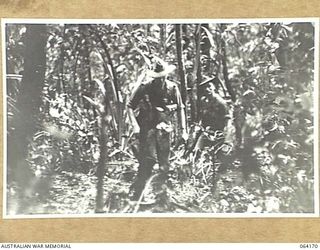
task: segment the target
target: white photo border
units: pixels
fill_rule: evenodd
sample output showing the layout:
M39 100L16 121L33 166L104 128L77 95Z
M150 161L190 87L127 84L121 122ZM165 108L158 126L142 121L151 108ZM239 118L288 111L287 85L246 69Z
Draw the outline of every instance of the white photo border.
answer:
M2 219L20 219L43 218L315 218L320 216L319 199L319 65L319 30L320 18L310 17L304 17L302 18L245 18L237 19L233 18L223 19L59 19L27 18L1 18L2 69L3 109L3 194L2 204L3 210ZM314 213L150 213L122 213L88 214L48 214L26 215L8 215L7 212L7 124L7 104L6 65L5 28L6 24L94 24L151 24L168 23L172 24L221 23L245 23L249 24L260 23L272 23L270 22L295 23L307 22L314 23L315 31L314 42L315 46L314 55L314 91L313 95L314 113L313 119L314 129L314 204Z

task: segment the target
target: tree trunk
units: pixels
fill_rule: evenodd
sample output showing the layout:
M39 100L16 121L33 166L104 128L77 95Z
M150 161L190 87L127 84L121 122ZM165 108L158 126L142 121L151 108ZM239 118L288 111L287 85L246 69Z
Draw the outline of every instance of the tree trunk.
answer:
M60 48L59 66L58 67L59 71L58 73L59 79L59 83L57 87L58 94L59 93L65 93L64 71L65 71L64 67L65 59L65 45L64 45L66 38L66 25L64 25L62 32L62 42Z
M236 101L236 97L233 89L232 88L229 78L228 74L227 59L226 46L225 42L221 37L221 41L222 59L222 68L225 85L228 92L230 96L232 101L234 102ZM226 27L222 27L222 32L225 28Z
M238 103L236 103L236 96L234 91L231 85L228 74L227 60L226 45L225 41L221 38L221 42L222 60L222 66L223 76L225 84L225 86L230 96L233 103L235 104L233 112L234 122L235 126L236 144L235 148L237 150L241 147L242 143L242 131L241 118L240 111L241 109ZM221 33L223 32L226 27L222 25L221 29Z
M84 38L84 48L83 46L84 54L83 52L84 60L84 80L82 83L82 99L84 94L85 95L91 97L91 95L94 93L91 91L91 87L94 83L92 82L92 78L90 64L90 58L89 60L90 55L89 40L87 32L86 26L81 25L80 28L81 31ZM86 113L90 108L95 108L91 104L87 102L82 100L84 104L84 109L85 107Z
M201 97L200 88L200 84L202 80L202 74L200 58L201 56L200 46L201 40L201 24L199 24L196 29L195 36L196 52L194 68L194 73L196 81L196 115L197 119L195 120L199 121L200 117L201 110L200 109L201 104L200 106Z
M186 105L187 97L187 88L186 84L184 68L182 56L182 42L181 44L182 37L181 30L181 26L180 24L176 24L175 26L176 42L177 57L178 63L178 67L179 75L181 83L181 89L180 87L182 100L184 105Z
M18 111L14 116L12 123L14 130L8 137L8 182L15 180L22 190L19 196L22 202L20 205L23 210L26 205L23 201L26 197L27 187L30 188L30 179L32 175L27 159L28 153L28 144L37 129L37 117L39 113L39 108L41 104L41 94L44 82L46 61L46 55L45 51L47 38L46 31L46 26L41 24L34 24L30 25L27 25L26 36L26 44L24 63L24 72L21 87L18 94L16 106Z
M204 35L201 42L201 54L206 56L206 59L203 65L203 71L207 73L207 74L211 74L210 69L210 50L211 46L210 41L207 35ZM202 24L201 27L203 27L209 30L209 24ZM201 33L206 34L204 30L202 28Z
M167 38L166 35L166 24L159 24L160 30L160 37L159 50L163 59L165 60L166 54L166 38Z
M114 96L116 104L117 115L118 129L117 127L118 137L118 141L121 145L122 131L123 124L122 126L123 115L123 111L122 106L123 108L123 102L118 83L117 73L112 61L108 48L101 35L98 30L93 27L92 25L88 27L90 27L92 32L97 39L105 53L107 60L104 60L105 64L107 61L110 67L110 70L106 64L105 67L110 77L112 85L112 87L114 91Z
M97 190L96 197L96 205L95 212L98 213L103 213L104 211L104 182L105 170L106 160L107 150L106 143L107 137L106 133L105 112L102 112L99 117L100 136L100 142L99 140L100 146L100 155L96 174L97 178L97 182L96 189Z

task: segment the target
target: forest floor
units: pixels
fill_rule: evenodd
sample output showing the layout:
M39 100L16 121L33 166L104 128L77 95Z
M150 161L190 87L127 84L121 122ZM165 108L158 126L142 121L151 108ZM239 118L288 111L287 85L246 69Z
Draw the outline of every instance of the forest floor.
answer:
M231 203L238 201L240 207L232 209L239 212L246 212L247 207L245 205L248 201L242 184L243 180L242 172L238 169L234 169L220 175L215 180L217 184L214 190L208 185L201 184L202 182L192 176L183 182L177 180L177 178L171 178L171 184L167 189L165 202L160 202L155 199L155 195L152 189L152 182L147 186L142 199L138 202L130 201L128 194L132 181L124 180L123 174L113 175L113 178L107 176L104 181L105 213L161 213L168 212L172 213L235 212L227 209L233 206ZM17 204L24 205L23 214L61 214L65 215L80 214L95 214L96 185L97 179L94 174L77 173L66 171L62 171L47 179L43 179L33 187L36 195L24 202L19 202L15 195L9 195L9 211L14 214L19 213L17 210ZM231 201L228 196L232 197Z

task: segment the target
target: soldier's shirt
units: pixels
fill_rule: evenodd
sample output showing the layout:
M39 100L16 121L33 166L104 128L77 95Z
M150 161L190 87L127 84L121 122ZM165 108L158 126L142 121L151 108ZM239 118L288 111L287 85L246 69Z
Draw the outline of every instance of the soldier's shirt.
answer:
M153 128L162 123L166 123L167 124L171 122L172 118L173 111L174 111L181 106L181 99L178 87L174 82L161 78L157 78L152 81L146 84L142 84L135 89L132 94L128 103L128 107L132 108L135 112L136 117L140 127L145 128ZM175 108L168 108L170 107L177 107Z
M221 102L217 96L218 95L212 94L205 94L201 99L201 117L202 125L205 127L210 127L214 130L221 130L223 131L225 126L226 126L227 117L227 113L228 113L226 104Z

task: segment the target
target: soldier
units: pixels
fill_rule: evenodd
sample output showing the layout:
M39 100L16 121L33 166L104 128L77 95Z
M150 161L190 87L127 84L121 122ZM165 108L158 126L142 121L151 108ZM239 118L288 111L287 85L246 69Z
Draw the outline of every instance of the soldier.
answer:
M184 106L182 102L178 86L174 83L166 79L167 75L173 72L175 67L166 63L156 56L152 56L147 75L149 79L141 83L133 92L128 105L129 109L129 116L131 119L134 131L139 133L139 158L138 156L139 166L137 176L131 188L133 201L139 199L147 181L152 175L153 166L157 163L159 164L160 173L159 182L164 184L169 170L170 140L170 133L174 128L172 123L174 115L177 111L181 136L186 140L187 138Z
M202 91L201 100L200 117L201 123L204 128L210 127L211 131L219 131L223 132L227 124L229 116L228 113L228 106L226 101L220 96L219 91L219 80L216 78L206 80L199 85Z
M201 105L199 117L201 128L197 134L195 147L196 151L196 159L199 157L204 148L210 149L213 153L214 158L220 162L221 162L223 155L221 151L229 150L226 143L226 133L225 129L230 121L229 109L226 101L220 96L219 91L220 84L219 79L215 78L211 78L206 80L200 84L201 97L200 102Z

